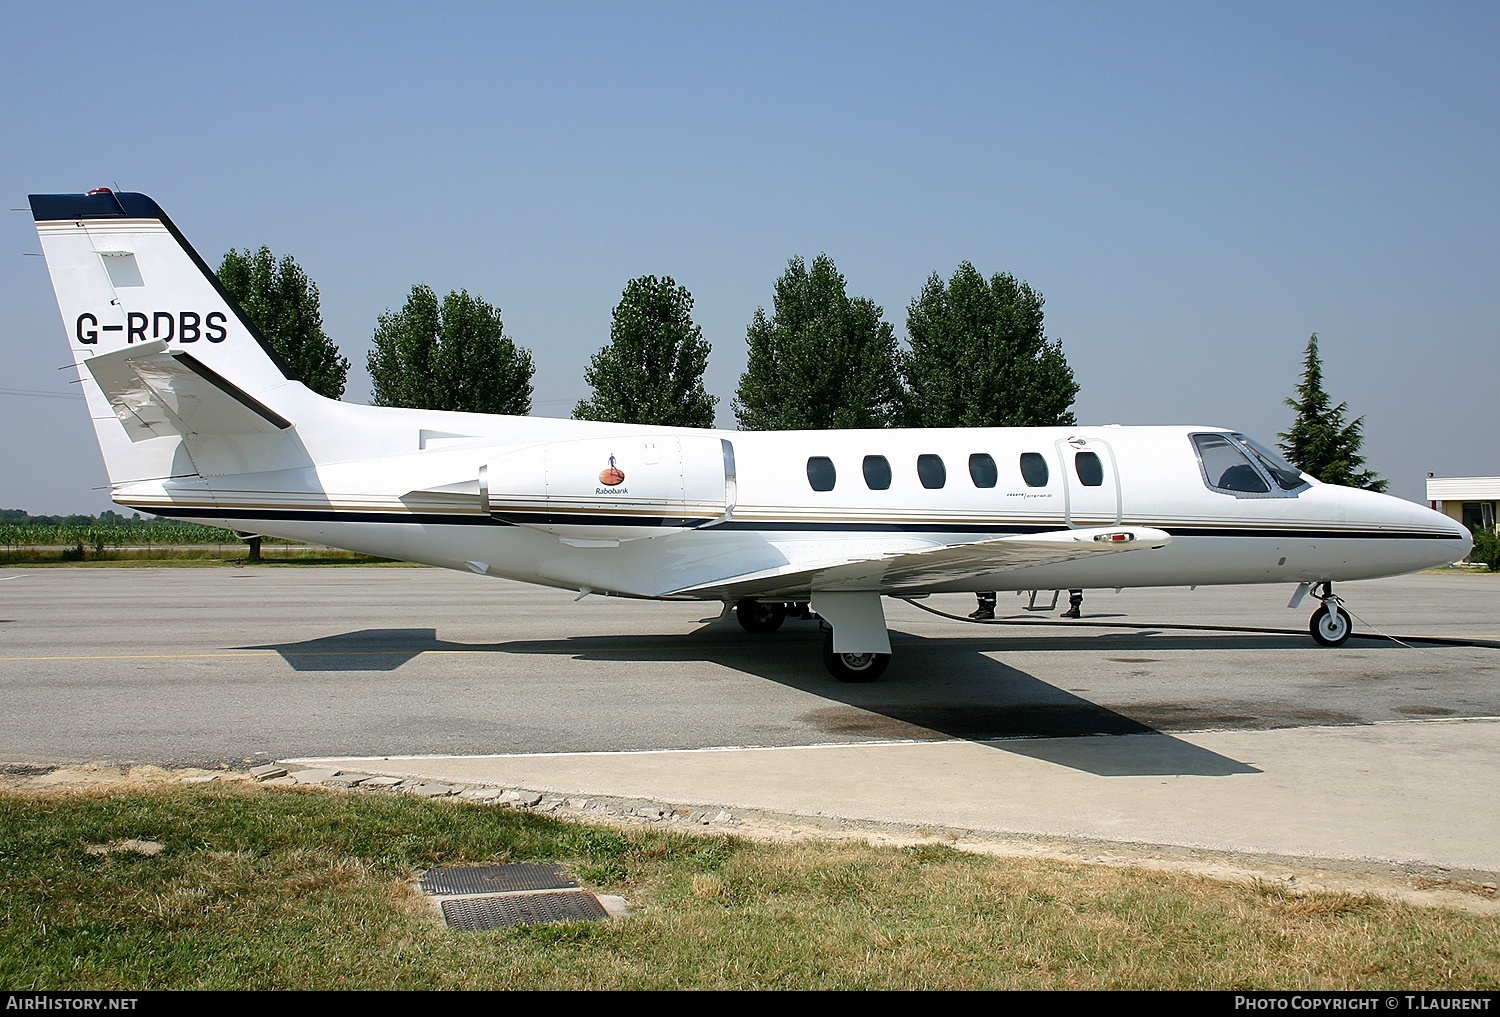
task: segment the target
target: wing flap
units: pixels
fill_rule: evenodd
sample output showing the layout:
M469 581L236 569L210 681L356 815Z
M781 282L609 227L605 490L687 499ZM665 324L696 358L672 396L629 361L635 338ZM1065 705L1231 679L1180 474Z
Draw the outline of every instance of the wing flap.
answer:
M791 596L811 590L876 590L893 595L941 583L1085 558L1165 546L1172 538L1163 530L1137 526L1113 526L1052 531L938 545L918 550L904 549L879 554L857 553L796 560L757 573L736 576L674 590L674 594L719 594L726 598Z

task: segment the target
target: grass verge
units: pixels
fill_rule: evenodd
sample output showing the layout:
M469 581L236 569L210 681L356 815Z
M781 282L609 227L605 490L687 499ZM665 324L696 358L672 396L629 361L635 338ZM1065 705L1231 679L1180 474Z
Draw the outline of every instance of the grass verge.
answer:
M250 561L244 548L164 548L91 551L81 560L57 549L33 549L0 551L0 567L138 568L143 567L287 567L340 565L424 567L413 563L401 562L333 548L277 547L263 549L260 561Z
M1138 870L975 855L939 847L894 849L826 842L775 844L718 836L594 826L467 802L220 782L120 790L0 793L0 984L10 989L600 989L769 988L845 989L1500 989L1500 918L1337 894L1299 896L1280 889ZM591 890L625 897L633 911L625 918L472 934L449 931L411 883L416 873L435 864L560 861ZM164 845L157 854L99 848L131 839Z

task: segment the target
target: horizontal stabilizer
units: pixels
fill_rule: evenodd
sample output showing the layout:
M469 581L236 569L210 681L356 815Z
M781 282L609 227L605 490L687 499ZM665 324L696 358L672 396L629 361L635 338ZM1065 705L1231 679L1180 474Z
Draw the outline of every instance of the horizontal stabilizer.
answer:
M1164 530L1139 526L1112 526L1061 530L1009 536L871 556L826 557L813 561L795 559L773 569L673 591L678 594L716 594L726 597L789 597L808 590L875 590L892 594L1004 571L1019 570L1095 556L1166 546L1172 539Z
M155 341L98 355L83 361L133 442L159 436L240 435L272 433L290 428L291 423L187 353L179 350L169 351L165 341Z

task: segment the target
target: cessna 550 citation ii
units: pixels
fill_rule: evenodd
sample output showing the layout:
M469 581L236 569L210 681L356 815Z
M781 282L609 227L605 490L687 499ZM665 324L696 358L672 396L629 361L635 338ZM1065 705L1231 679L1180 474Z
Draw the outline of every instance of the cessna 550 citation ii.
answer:
M1310 588L1319 602L1310 629L1319 644L1340 645L1352 627L1332 584L1410 572L1463 558L1472 544L1467 529L1437 512L1393 497L1318 483L1242 434L1216 427L1088 427L738 432L366 406L324 399L296 381L165 213L146 195L101 189L82 194L31 195L30 204L116 503L145 512L587 593L732 603L741 626L755 633L775 630L790 607L808 605L825 623L824 662L841 681L870 681L884 671L891 651L881 600L950 592L1258 583L1294 583L1293 607Z

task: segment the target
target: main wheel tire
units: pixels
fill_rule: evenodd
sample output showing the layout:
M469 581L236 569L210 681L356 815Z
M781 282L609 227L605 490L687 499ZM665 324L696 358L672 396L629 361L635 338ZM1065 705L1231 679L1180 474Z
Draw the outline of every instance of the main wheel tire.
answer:
M779 630L786 616L785 606L781 604L766 604L753 600L742 600L735 605L736 618L742 628L749 633L766 634Z
M1314 612L1309 627L1312 638L1320 645L1331 647L1341 646L1348 640L1352 632L1352 620L1349 614L1341 607L1325 604Z
M836 653L833 648L833 636L830 630L824 635L823 656L825 665L830 674L839 681L853 683L866 683L875 681L883 674L889 664L891 655L883 653Z

